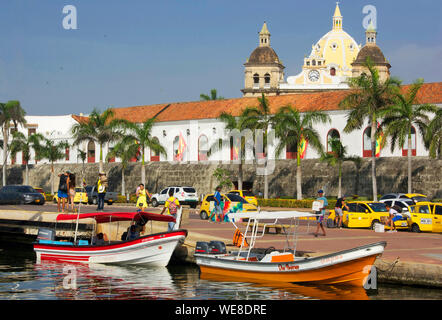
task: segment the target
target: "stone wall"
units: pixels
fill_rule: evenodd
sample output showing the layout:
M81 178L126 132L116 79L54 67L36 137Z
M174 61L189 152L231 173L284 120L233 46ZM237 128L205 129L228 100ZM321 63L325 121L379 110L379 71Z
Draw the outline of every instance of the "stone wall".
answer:
M212 175L217 166L227 169L231 172L232 181L236 181L237 165L212 163L208 164L174 164L166 162L152 162L146 164L146 171L147 187L150 192L158 192L164 187L171 185L185 185L195 187L199 194L212 192L218 183ZM314 197L319 188L324 188L327 195L336 195L338 186L337 167L332 167L317 160L306 159L302 161L302 183L303 197ZM426 194L432 198L442 198L442 160L435 160L424 157L415 157L412 162L413 180L413 191ZM377 173L378 193L383 194L391 192L407 192L407 158L378 158L377 163ZM361 159L361 163L357 165L349 161L343 163L342 182L343 193L349 195L371 196L371 164L370 159ZM270 197L288 196L296 198L296 160L277 160L274 172L269 178L269 191ZM43 187L46 192L50 192L51 165L46 164L30 165L30 185ZM244 164L244 181L252 184L254 193L263 192L264 188L264 177L256 175L256 167L252 164ZM110 190L121 192L121 165L117 163L104 163L104 170L108 173ZM141 163L131 163L126 170L126 189L133 194L137 186L141 181ZM24 184L24 165L8 166L7 184ZM54 166L56 175L63 170L68 169L77 174L77 185L81 180L83 164L58 164ZM87 184L93 184L97 181L98 164L84 164L84 174ZM58 178L55 178L55 190L58 185Z

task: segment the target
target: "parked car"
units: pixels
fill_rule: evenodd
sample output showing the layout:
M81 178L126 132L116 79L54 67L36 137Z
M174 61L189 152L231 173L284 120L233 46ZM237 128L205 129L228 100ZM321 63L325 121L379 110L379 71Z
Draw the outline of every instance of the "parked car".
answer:
M258 206L258 202L256 197L255 196L251 191L245 190L232 190L227 193L229 194L235 194L243 198L250 203L256 206Z
M85 188L79 187L75 188L74 204L78 204L81 200L81 203L88 204L88 196ZM58 193L56 192L54 193L53 202L56 203L58 202Z
M46 196L44 191L43 188L39 187L32 187L34 190L42 194L46 201Z
M408 221L409 228L414 232L429 232L442 233L442 203L426 202L420 202L410 207L410 217Z
M242 208L241 212L257 211L257 207L247 202L244 198L234 194L228 193L230 194L221 194L222 202L228 206L224 205L223 212L228 212L237 208ZM215 202L214 195L213 193L205 196L201 204L200 211L200 219L204 220L208 219L209 215L213 211Z
M386 199L378 201L390 206L391 207L395 206L399 206L401 208L402 212L402 214L407 216L409 217L410 206L415 204L415 202L411 199Z
M380 198L380 202L382 200L404 199L410 199L414 201L415 203L423 201L428 201L427 196L422 194L412 193L407 194L401 193L390 193L385 195Z
M381 223L382 220L388 218L389 214L384 203L371 201L353 201L345 203L349 208L348 212L344 207L343 212L343 217L342 222L345 227L352 228L369 228L374 229L375 223ZM403 219L395 221L395 227L398 229L408 229L408 225L406 215ZM331 227L335 218L335 214L334 210L331 210L327 220L327 227ZM385 229L389 229L389 227L385 225Z
M41 193L34 190L31 186L25 185L8 185L0 188L1 199L0 201L5 204L7 203L28 204L34 204L43 205L45 202L45 197Z
M192 208L196 208L198 204L198 197L197 192L194 187L182 186L170 186L151 196L151 200L152 206L156 207L165 203L165 202L169 197L169 189L174 189L174 196L177 198L181 205L188 205Z
M98 193L96 187L97 186L86 186L85 189L87 193L87 197L89 205L90 204L94 204L94 205L98 203ZM118 200L118 194L119 193L115 192L106 191L106 194L104 200L108 205L111 205Z

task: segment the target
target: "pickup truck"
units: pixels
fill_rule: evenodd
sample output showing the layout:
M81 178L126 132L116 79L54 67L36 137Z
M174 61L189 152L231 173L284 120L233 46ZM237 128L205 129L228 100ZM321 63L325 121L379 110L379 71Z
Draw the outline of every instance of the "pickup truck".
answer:
M94 205L98 203L98 193L96 187L97 186L87 186L85 187L88 197L88 203L90 204L94 204ZM109 205L111 205L118 200L118 193L116 192L108 192L107 190L105 197L105 202Z

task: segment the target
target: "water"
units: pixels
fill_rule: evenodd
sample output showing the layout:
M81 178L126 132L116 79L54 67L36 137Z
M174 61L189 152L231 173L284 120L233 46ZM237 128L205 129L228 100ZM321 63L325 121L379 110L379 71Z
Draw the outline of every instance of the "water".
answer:
M442 290L378 284L378 291L368 292L361 288L329 286L302 286L290 284L284 284L279 286L271 285L260 285L248 283L221 281L217 278L200 276L198 267L191 265L178 265L161 268L134 266L121 267L115 266L48 263L36 264L34 252L28 248L0 246L0 300L130 300L134 299L189 300L230 300L234 299L247 300L300 300L313 299L330 300L343 299L374 300L397 299L425 299L438 300L442 299Z

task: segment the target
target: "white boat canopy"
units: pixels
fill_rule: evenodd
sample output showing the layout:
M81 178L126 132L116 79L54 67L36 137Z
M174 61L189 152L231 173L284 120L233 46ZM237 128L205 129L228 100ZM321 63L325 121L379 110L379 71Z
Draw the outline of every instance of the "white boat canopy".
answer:
M288 219L306 217L314 217L317 215L309 212L291 211L254 211L252 212L230 213L229 212L228 216L230 220L237 220L241 219L246 218L254 220L275 219Z

